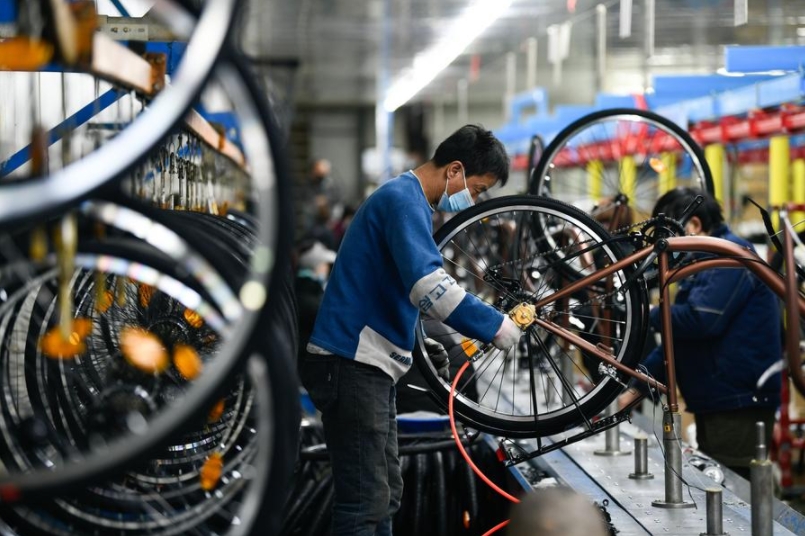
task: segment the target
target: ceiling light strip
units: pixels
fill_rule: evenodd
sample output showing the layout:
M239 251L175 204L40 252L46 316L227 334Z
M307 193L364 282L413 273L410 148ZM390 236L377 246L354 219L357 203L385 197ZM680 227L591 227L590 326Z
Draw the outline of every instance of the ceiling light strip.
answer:
M468 8L451 25L448 31L437 43L415 56L412 66L401 74L392 84L386 94L383 105L386 111L393 112L408 101L431 82L437 75L451 63L482 33L506 11L513 0L478 0Z

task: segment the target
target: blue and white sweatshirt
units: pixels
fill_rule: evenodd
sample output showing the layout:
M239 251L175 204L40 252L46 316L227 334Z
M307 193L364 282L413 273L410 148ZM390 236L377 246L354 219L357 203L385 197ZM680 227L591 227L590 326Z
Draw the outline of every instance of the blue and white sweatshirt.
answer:
M432 238L432 209L416 176L411 170L381 186L361 206L350 225L339 250L307 349L313 353L330 353L377 367L397 381L411 367L418 313L422 313L443 322L463 335L486 343L492 341L503 321L503 314L466 291L442 268L442 258Z

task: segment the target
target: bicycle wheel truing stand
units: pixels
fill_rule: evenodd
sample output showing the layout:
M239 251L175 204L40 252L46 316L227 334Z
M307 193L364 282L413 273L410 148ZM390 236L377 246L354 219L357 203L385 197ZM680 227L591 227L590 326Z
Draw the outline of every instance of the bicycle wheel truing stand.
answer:
M660 508L672 509L677 508L690 508L695 506L693 502L684 502L682 492L682 454L677 431L681 429L681 416L679 412L666 409L663 413L663 447L665 456L665 499L653 501L652 506Z

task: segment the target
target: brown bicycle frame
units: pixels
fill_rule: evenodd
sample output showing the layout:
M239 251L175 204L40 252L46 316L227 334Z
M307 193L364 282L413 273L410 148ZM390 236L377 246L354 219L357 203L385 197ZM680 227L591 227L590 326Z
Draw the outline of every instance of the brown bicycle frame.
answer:
M797 387L805 393L805 377L797 360L799 353L798 322L791 322L792 318L805 317L805 299L798 293L795 270L787 269L787 278L783 278L755 253L727 240L711 237L673 237L666 239L667 247L658 253L658 280L660 291L660 305L661 335L667 386L643 373L621 363L601 348L585 340L580 336L550 321L537 318L534 324L566 340L630 377L638 380L667 395L668 409L672 412L678 412L678 408L669 289L670 284L705 270L716 268L731 268L748 269L785 302L788 320L788 361L791 377ZM592 283L641 262L655 250L654 246L648 246L615 263L600 269L544 298L537 301L534 305L537 311L553 302L563 299ZM668 255L672 253L690 253L695 252L708 253L716 256L698 260L679 268L670 268ZM788 228L783 228L786 257L786 267L793 266L792 240ZM791 344L796 344L796 352L792 351Z

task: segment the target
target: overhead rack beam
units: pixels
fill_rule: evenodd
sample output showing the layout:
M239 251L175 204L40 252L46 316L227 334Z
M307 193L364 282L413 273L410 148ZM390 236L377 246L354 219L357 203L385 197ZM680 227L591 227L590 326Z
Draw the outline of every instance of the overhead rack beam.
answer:
M692 126L690 131L695 140L702 145L765 137L783 133L799 131L805 129L805 109L799 107L791 108L782 108L773 112L758 111L750 114L745 118L726 117L717 122L700 122Z
M98 29L112 39L124 41L136 41L147 42L151 41L164 42L171 42L176 41L177 36L165 26L147 14L140 18L134 18L126 16L121 17L117 17L102 15L98 15Z
M751 46L741 45L739 46L727 46L724 53L725 67L728 72L750 73L755 72L764 72L776 70L799 71L805 64L805 46Z
M44 70L54 72L86 72L123 88L136 91L148 98L154 98L163 87L165 78L165 61L149 61L103 33L97 31L93 36L93 47L91 64L83 71L56 65L47 66ZM211 148L229 159L241 169L247 170L246 158L240 149L212 126L208 121L194 109L185 118L185 128ZM28 153L28 146L15 153L13 162L6 161L2 166L2 174L6 174L13 170L8 164L12 162L14 170L23 163L17 161ZM68 118L51 132L61 132L73 122L73 118ZM93 103L81 110L91 109L97 103Z
M245 157L238 147L217 130L196 111L192 109L185 118L185 126L206 144L231 160L236 164L243 169L247 168Z
M91 69L92 74L111 82L131 89L150 97L154 96L161 87L160 81L155 80L156 76L153 65L121 44L101 33L95 33L93 39L93 51Z
M150 97L155 95L162 81L154 82L159 77L164 78L164 70L160 70L153 64L102 33L96 33L94 44L95 48L93 56L93 74L135 89L149 87L153 90L145 95ZM247 169L245 156L237 146L227 139L225 135L219 132L202 116L192 109L185 118L185 127L207 145L229 159L242 169ZM119 71L126 72L130 67L131 71L124 77L118 75Z

